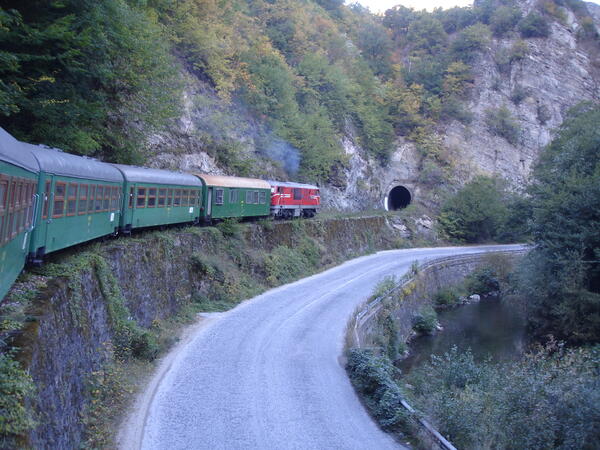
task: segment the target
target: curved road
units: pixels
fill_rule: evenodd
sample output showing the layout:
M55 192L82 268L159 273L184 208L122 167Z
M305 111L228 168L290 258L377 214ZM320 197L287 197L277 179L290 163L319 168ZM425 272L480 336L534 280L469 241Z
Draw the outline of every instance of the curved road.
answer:
M510 246L484 246L480 247L414 249L386 251L353 260L314 276L272 290L219 315L191 336L188 343L177 351L154 391L148 406L143 408L136 441L125 444L128 448L159 449L395 449L402 447L372 421L357 397L338 359L342 352L346 324L353 311L371 294L375 285L386 275L404 275L414 260L423 261L437 257L512 248Z

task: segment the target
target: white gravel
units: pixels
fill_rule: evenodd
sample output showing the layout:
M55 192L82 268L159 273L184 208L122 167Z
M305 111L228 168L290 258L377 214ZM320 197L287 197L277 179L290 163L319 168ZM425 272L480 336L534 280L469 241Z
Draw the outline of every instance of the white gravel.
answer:
M385 276L405 274L413 261L445 256L503 249L508 246L482 246L478 247L414 249L387 251L353 260L314 276L275 289L243 303L229 312L212 317L205 325L195 329L184 344L179 346L168 356L127 424L119 444L122 449L373 449L403 448L372 421L356 395L339 360L342 352L346 324L352 313L371 293L375 285Z

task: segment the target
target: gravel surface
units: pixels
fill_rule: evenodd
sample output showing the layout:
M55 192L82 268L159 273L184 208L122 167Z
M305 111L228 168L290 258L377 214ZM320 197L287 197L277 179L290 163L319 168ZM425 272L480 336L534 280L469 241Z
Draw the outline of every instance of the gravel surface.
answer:
M415 249L387 251L353 260L314 276L275 289L243 303L229 312L215 316L204 326L197 329L184 345L178 347L155 385L149 390L146 404L135 411L139 431L128 430L135 442L121 442L121 448L168 449L372 449L403 448L373 422L358 399L340 362L346 325L352 313L372 292L375 285L386 275L404 275L414 260L423 261L437 257L511 248L507 246L483 246L479 247Z

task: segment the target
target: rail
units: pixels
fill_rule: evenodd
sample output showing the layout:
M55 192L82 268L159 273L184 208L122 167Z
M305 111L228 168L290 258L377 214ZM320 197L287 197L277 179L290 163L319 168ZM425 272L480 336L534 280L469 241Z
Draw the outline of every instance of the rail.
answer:
M360 312L356 314L353 331L356 347L361 348L359 329L363 327L368 321L378 313L381 307L383 300L400 291L413 281L416 275L421 271L451 263L455 264L458 262L465 264L478 261L482 256L490 253L515 254L522 254L527 251L523 249L517 249L513 250L505 250L490 252L452 256L428 260L421 264L415 265L415 262L408 273L402 276L399 284L385 293L377 297L364 305ZM428 422L422 418L417 418L418 422L430 433L443 449L448 450L458 450ZM407 401L403 399L400 402L404 408L412 414L416 412Z

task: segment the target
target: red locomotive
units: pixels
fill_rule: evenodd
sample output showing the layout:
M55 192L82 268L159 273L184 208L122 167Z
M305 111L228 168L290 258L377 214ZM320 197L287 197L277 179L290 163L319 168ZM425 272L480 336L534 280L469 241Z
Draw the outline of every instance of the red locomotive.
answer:
M271 186L271 215L275 217L285 218L300 217L313 217L318 211L320 207L320 195L318 186L288 182L268 181Z

